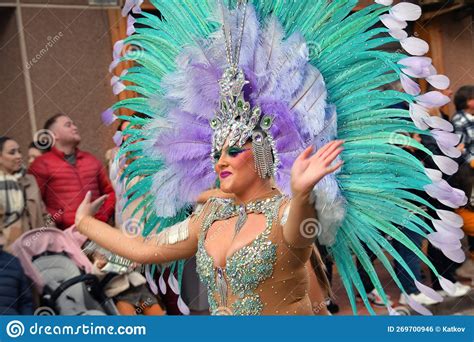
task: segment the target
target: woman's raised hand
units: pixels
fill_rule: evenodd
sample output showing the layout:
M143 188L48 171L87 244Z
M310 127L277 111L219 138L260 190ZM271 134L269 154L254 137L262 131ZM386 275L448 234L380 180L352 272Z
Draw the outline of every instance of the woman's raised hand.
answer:
M339 154L343 151L343 140L335 140L327 144L312 155L313 146L310 146L302 152L294 162L291 172L291 188L293 196L307 196L318 182L326 175L335 171L340 168L343 163L341 160L333 166L332 164Z
M84 216L93 216L97 213L99 209L103 204L108 195L104 195L98 198L94 201L91 204L91 193L89 190L86 195L76 211L75 220L75 224L77 227L79 223Z

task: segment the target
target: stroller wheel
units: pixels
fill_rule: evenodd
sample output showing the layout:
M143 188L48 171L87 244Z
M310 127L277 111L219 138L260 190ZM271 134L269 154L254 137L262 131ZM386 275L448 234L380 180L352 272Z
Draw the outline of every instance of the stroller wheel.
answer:
M38 307L34 312L34 315L37 316L55 316L56 314L54 310L50 307L46 306L40 306L42 307Z

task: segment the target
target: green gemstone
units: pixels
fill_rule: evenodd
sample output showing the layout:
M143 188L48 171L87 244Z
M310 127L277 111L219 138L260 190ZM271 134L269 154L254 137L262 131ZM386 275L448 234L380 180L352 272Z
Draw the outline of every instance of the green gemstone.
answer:
M262 123L261 127L264 129L269 129L271 127L272 123L272 121L273 121L271 117L267 116L266 116L262 119Z

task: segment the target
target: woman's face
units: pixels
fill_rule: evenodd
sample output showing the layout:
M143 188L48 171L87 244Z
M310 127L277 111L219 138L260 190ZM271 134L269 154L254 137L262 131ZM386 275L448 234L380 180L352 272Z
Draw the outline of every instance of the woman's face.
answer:
M17 142L13 140L7 140L4 144L2 149L0 152L0 168L7 173L11 174L16 172L21 169L22 161L22 155L20 151L20 148Z
M235 146L229 147L227 141L221 151L215 153L214 158L216 162L215 166L215 170L218 175L220 183L220 188L223 192L230 193L239 194L253 187L251 186L260 180L254 166L254 159L252 151L252 146L250 142L248 142L242 147Z
M42 155L42 152L38 149L34 147L30 147L28 150L28 165L31 165L36 158Z

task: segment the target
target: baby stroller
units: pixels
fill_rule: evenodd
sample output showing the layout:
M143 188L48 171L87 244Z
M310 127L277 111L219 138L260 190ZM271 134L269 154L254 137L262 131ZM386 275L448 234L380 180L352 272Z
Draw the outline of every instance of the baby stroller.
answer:
M120 315L112 299L105 296L103 289L106 283L111 278L106 278L101 281L95 275L91 274L92 264L83 252L80 246L85 242L86 238L70 228L64 231L54 228L39 228L24 233L12 246L12 253L19 258L26 275L32 280L40 296L40 306L36 313L42 315Z

